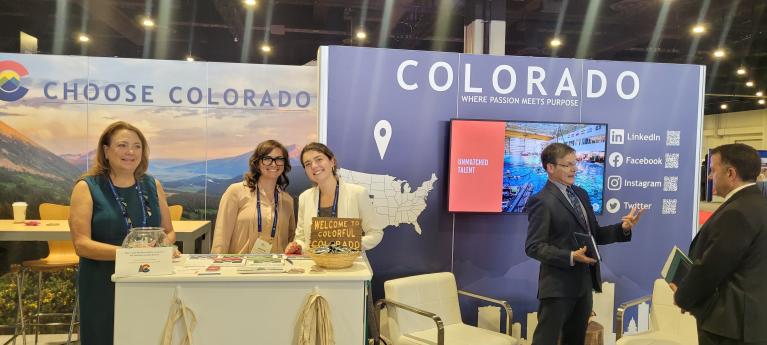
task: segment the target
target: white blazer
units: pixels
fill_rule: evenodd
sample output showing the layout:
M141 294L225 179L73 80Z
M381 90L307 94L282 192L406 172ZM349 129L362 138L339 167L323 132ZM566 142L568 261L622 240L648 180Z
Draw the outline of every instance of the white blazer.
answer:
M374 211L372 201L366 188L362 186L343 182L339 180L339 191L337 215L340 218L361 218L363 234L361 241L363 250L370 250L380 243L383 237L383 229L386 225L383 218ZM319 187L315 186L300 194L299 198L298 215L295 236L295 240L304 250L309 249L307 245L310 241L312 218L317 216L319 197Z

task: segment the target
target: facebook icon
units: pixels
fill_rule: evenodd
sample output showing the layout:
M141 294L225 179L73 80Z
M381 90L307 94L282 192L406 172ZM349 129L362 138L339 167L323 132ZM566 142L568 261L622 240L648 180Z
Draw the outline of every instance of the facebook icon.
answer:
M624 159L623 155L618 152L614 152L609 155L608 159L608 163L613 167L620 167L623 163Z
M610 144L624 144L625 135L624 134L624 129L610 129L610 131L609 140Z

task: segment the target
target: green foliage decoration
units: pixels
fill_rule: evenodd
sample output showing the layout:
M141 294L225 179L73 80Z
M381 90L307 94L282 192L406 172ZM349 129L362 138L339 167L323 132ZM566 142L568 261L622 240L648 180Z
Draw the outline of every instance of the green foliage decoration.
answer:
M75 269L66 269L62 271L43 273L43 281L41 297L42 313L71 313L75 300ZM17 290L15 273L9 273L0 277L0 324L12 326L16 321L16 308ZM30 323L36 322L32 316L37 310L37 286L38 278L37 273L29 272L24 274L23 291L23 308L25 316L25 322ZM39 333L68 333L68 326L42 326ZM52 322L69 323L69 317L41 317L41 323ZM0 328L0 334L13 334L13 328ZM34 333L34 327L27 326L27 334Z

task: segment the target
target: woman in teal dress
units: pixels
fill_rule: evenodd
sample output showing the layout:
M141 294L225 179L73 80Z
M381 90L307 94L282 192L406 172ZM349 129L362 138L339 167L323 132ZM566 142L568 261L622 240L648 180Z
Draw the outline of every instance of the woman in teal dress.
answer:
M80 341L82 345L96 345L113 344L114 324L114 284L110 277L114 273L116 252L131 227L164 227L169 244L176 242L165 195L160 182L146 174L148 163L148 148L146 139L138 129L127 123L120 121L108 126L101 135L93 165L76 184L72 193L69 223L71 234L76 251L80 258L78 281L80 304Z

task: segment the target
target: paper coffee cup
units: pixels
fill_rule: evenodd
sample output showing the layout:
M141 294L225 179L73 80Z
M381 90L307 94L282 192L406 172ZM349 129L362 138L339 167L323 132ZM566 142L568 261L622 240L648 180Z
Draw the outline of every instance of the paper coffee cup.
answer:
M28 206L26 202L14 202L12 205L14 222L20 223L25 221L26 219L26 212L27 206Z

